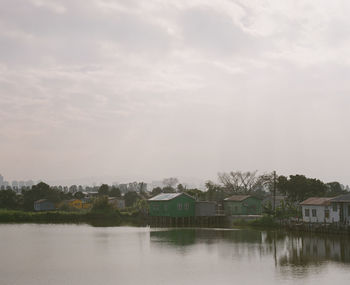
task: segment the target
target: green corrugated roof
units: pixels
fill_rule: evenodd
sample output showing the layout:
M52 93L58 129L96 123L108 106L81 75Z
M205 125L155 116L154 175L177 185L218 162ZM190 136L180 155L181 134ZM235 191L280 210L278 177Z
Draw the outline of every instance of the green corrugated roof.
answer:
M170 200L181 195L183 193L164 193L160 194L148 200L153 201L163 201Z
M149 201L167 201L175 198L179 196L184 195L194 200L196 199L185 193L162 193L154 197L149 199Z

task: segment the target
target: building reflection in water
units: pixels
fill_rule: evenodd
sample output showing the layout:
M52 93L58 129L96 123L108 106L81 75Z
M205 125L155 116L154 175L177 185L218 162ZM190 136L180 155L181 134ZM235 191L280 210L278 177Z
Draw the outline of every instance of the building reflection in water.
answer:
M187 229L174 229L156 230L150 232L151 243L156 246L179 247L184 247L189 248L194 245L202 244L206 245L217 244L221 244L217 249L221 258L232 258L237 260L271 257L275 266L283 274L296 274L302 276L306 275L311 267L320 269L330 262L337 262L345 264L350 264L350 241L348 237L332 235L332 236L309 234L302 234L288 233L280 231L235 230L223 230L197 229L189 228Z

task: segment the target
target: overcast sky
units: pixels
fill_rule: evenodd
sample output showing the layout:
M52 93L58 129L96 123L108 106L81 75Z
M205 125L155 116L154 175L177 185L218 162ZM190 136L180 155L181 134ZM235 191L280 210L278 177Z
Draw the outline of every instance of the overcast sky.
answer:
M119 178L152 180L171 176L215 179L217 172L235 170L258 170L262 172L277 170L278 174L303 174L329 182L336 180L349 185L350 141L350 1L304 1L154 0L141 1L129 0L0 0L0 173L8 179L35 179L54 180L98 176L114 176Z

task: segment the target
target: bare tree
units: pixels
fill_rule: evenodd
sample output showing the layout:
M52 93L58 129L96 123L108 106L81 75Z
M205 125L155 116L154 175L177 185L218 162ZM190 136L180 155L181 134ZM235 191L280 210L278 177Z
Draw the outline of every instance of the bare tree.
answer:
M219 181L223 184L227 191L238 194L239 193L243 193L248 194L260 189L263 187L263 181L262 176L258 176L256 171L251 172L249 171L245 172L239 171L232 171L228 173L219 173L218 176Z
M167 187L174 188L178 183L178 179L174 177L172 177L168 178L163 179L163 181L162 182L165 187Z

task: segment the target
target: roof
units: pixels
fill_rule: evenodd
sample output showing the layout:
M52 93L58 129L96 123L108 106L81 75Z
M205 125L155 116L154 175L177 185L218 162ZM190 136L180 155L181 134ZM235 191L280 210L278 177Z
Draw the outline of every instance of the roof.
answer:
M332 200L332 197L311 197L307 199L300 203L300 205L313 205L317 206L326 205L330 205L330 200Z
M182 195L185 195L193 199L194 199L193 197L187 194L183 193L161 193L156 196L149 199L149 201L168 201L173 199Z
M350 202L350 194L343 194L345 195L341 195L334 198L332 198L332 202Z
M228 201L243 201L247 199L248 198L253 197L250 195L234 195L230 197L229 197L223 200ZM254 196L253 198L255 198Z
M40 203L47 202L51 202L49 200L45 199L41 199L34 202L35 203Z
M123 200L124 202L124 199L120 197L108 197L108 200L112 201L110 200L116 200L120 201Z

